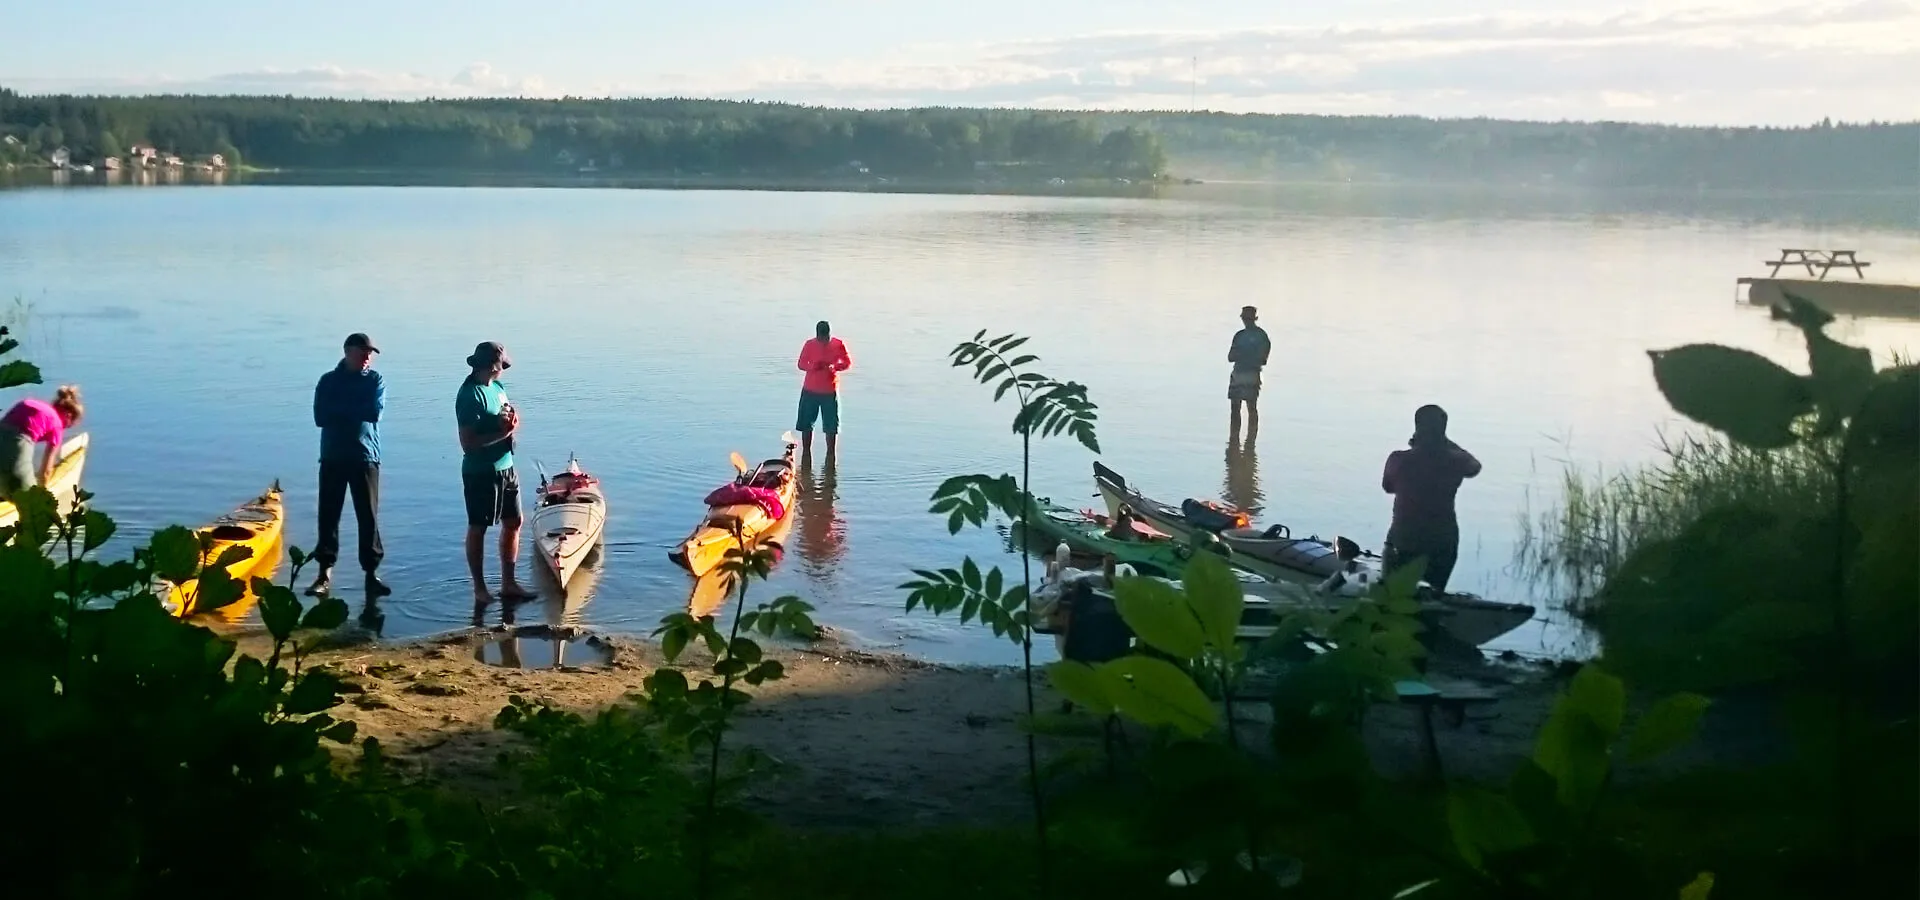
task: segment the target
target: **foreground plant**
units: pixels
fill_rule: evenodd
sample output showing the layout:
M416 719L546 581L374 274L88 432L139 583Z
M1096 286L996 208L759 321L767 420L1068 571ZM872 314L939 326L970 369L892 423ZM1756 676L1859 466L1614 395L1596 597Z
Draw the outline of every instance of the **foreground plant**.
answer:
M766 579L783 547L771 540L754 547L736 526L734 548L730 548L718 570L732 584L736 607L726 634L722 634L713 617L678 613L665 617L655 635L660 637L667 664L646 677L643 687L647 709L669 736L692 750L706 754L701 817L698 821L699 844L696 895L704 900L712 896L712 866L719 835L720 795L723 787L722 758L724 739L736 710L752 698L736 685L758 686L785 677L781 662L764 658L764 651L750 635L766 637L783 634L808 640L816 638L819 630L808 615L814 608L794 596L784 596L747 611L746 603L751 582ZM672 667L690 645L704 645L713 658L708 672L690 681L686 672Z
M984 329L948 352L953 368L972 366L976 382L993 388L995 402L1011 395L1018 405L1011 429L1021 440L1021 476L974 474L949 478L932 494L930 512L946 517L951 535L969 525L980 528L995 511L1013 521L1017 534L1028 535L1025 524L1036 508L1030 484L1033 439L1068 434L1093 453L1100 452L1096 431L1097 409L1083 384L1064 382L1027 369L1040 358L1032 354L1015 354L1030 339L1009 333L989 340ZM1023 552L1020 584L1010 585L997 565L984 571L969 555L958 568L913 571L917 577L900 586L908 592L906 611L924 607L936 616L957 611L963 623L976 619L1021 647L1028 722L1036 719L1036 696L1032 655L1032 557ZM1035 734L1029 729L1026 739L1028 778L1038 842L1040 891L1046 895L1050 883L1047 844L1047 820Z

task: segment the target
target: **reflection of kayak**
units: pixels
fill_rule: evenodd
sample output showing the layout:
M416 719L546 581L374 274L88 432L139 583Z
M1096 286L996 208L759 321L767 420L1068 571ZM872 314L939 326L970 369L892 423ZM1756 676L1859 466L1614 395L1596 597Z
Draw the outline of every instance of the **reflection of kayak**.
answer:
M1160 529L1191 539L1198 534L1213 534L1232 551L1228 558L1234 565L1271 579L1317 584L1331 576L1341 566L1331 543L1314 537L1294 539L1285 525L1275 525L1264 530L1252 528L1246 512L1215 503L1190 499L1178 507L1151 499L1130 486L1120 474L1096 462L1094 466L1095 480L1111 516L1125 506Z
M89 439L85 432L66 436L62 443L59 458L48 482L45 486L54 496L63 514L69 510L75 498L75 489L80 483L86 459ZM0 500L0 527L15 525L18 520L18 511L14 503Z
M687 613L696 618L712 615L719 618L733 599L737 584L731 573L716 570L694 579L687 602ZM774 550L773 561L777 564L783 557L785 544L793 528L797 516L789 515L784 517L770 529L762 533L759 538L760 546Z
M600 481L581 470L577 460L570 458L567 469L543 484L537 503L530 517L536 547L542 560L553 573L559 585L564 589L589 553L600 541L607 514L607 507Z
M1156 529L1135 528L1132 540L1116 538L1109 533L1112 523L1107 517L1088 511L1077 511L1054 505L1042 498L1035 498L1028 520L1030 531L1047 538L1064 542L1075 552L1096 557L1113 556L1118 563L1126 563L1143 568L1143 574L1149 572L1177 578L1194 551L1192 546Z
M785 445L782 457L767 460L751 471L742 471L729 486L772 490L779 500L781 515L775 518L759 503L731 503L710 506L702 520L681 544L668 553L670 559L697 577L715 569L724 561L727 550L735 548L742 539L750 547L791 513L798 493L794 463L797 441L791 433L783 434Z
M229 548L238 546L250 549L253 555L227 565L226 572L235 579L247 584L255 571L271 572L278 561L268 561L269 552L278 548L284 524L283 492L276 480L267 492L217 519L195 533L203 541L202 567L213 565ZM193 614L198 591L198 579L194 578L168 587L162 606L175 615L183 617Z

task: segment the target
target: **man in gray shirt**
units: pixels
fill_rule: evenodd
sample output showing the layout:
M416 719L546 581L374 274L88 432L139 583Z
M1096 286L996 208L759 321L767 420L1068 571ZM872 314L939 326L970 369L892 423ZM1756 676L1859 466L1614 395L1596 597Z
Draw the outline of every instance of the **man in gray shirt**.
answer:
M1268 360L1271 346L1267 333L1256 324L1257 310L1252 306L1244 306L1241 311L1242 329L1235 334L1231 342L1228 360L1233 366L1227 394L1231 405L1231 429L1237 436L1241 426L1241 406L1245 404L1249 440L1258 430L1257 402L1261 387L1261 373Z

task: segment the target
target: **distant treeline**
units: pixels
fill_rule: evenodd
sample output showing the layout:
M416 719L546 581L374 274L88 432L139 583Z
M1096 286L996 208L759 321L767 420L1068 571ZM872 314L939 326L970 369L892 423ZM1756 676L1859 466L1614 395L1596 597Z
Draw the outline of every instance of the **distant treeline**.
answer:
M1445 120L1413 117L1134 113L1100 117L1100 122L1140 127L1160 137L1177 171L1187 175L1380 181L1455 182L1502 185L1553 184L1578 187L1773 190L1875 190L1920 188L1920 122L1852 124L1826 122L1800 128L1663 126L1611 122L1555 123L1478 119Z
M1014 177L1152 177L1166 169L1165 153L1151 134L1122 125L1100 131L1091 118L1017 111L950 109L856 111L742 102L679 100L446 100L404 102L252 97L171 96L147 97L27 96L0 89L0 133L14 136L16 152L41 157L64 145L76 162L120 155L136 143L189 157L219 153L250 165L310 169L434 168L506 171L550 170L559 167L696 175L818 175Z
M28 161L66 145L77 162L119 155L138 143L190 157L218 153L253 165L302 169L421 169L539 171L572 168L700 175L1043 178L1056 176L1144 178L1167 173L1204 177L1718 189L1911 190L1920 185L1920 123L1823 124L1802 128L1730 128L1377 117L1038 111L942 108L866 111L738 101L645 99L359 101L279 97L111 97L22 95L0 88L0 152Z

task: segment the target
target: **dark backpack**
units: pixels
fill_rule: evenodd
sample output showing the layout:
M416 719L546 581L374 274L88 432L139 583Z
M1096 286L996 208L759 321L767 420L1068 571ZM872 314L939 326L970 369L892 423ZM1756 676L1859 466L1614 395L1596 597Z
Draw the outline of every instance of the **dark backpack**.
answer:
M1134 634L1121 617L1111 594L1095 591L1085 580L1069 586L1069 593L1065 600L1070 603L1071 616L1063 652L1065 659L1087 663L1099 663L1119 658L1131 652Z

